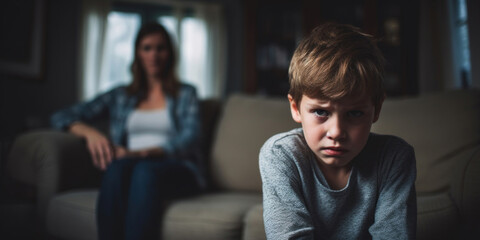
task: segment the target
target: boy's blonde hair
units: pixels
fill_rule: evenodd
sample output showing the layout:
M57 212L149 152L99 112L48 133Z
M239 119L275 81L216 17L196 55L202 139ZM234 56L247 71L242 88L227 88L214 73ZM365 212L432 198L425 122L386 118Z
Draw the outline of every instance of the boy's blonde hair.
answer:
M383 70L384 59L372 36L364 33L358 28L348 25L332 23L326 23L315 28L308 37L301 42L295 51L290 64L289 73L290 88L289 93L297 104L300 104L303 95L331 100L339 100L346 96L355 96L366 94L371 97L377 112L383 101L385 96L383 84L384 68Z

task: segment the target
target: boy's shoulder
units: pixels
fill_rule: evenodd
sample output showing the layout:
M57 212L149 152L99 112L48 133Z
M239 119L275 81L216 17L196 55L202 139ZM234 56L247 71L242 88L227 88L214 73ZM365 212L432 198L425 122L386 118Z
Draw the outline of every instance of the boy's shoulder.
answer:
M309 155L309 149L304 137L302 128L296 128L289 131L276 134L268 139L261 148L260 153L260 158L269 158L275 156L274 158L278 161L284 158L280 157L282 156L286 159L283 160L289 159L295 161L297 161L298 156L302 156L302 158Z
M264 144L262 148L293 148L297 149L298 148L302 148L303 146L307 147L304 137L302 128L296 128L289 131L276 134L269 138Z
M367 166L375 165L388 167L389 166L397 166L397 167L414 165L416 160L415 161L415 156L414 149L409 143L400 137L391 135L380 134L376 133L370 133L369 139L364 149L360 155L362 155L359 159L359 161L364 163L359 165L369 165Z
M276 134L268 139L261 148L259 155L259 163L262 174L271 174L273 168L276 173L281 172L287 176L294 177L295 173L309 171L312 154L305 140L302 128L298 128L285 132ZM297 169L297 171L293 171L293 169Z
M406 141L400 137L386 134L370 133L369 139L366 145L371 147L369 148L380 150L380 149L389 150L403 150L407 151L412 150L413 152L413 147Z

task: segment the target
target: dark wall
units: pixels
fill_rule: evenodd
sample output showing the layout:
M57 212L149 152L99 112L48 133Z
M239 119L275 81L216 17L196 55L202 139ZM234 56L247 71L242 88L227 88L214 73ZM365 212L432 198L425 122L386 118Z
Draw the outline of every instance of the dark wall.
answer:
M27 78L13 74L8 75L1 73L0 78L0 137L8 138L29 129L47 126L49 116L53 111L71 104L77 100L77 85L78 81L77 74L79 30L80 23L79 19L81 0L45 0L45 35L43 61L44 70L40 79ZM22 14L21 11L15 14Z
M226 78L224 84L224 97L232 93L242 91L244 87L244 57L244 10L242 7L242 0L218 0L223 5L225 13L224 16L227 35L227 43L228 59L226 73Z
M480 89L480 26L479 28L480 20L480 1L472 0L467 0L468 8L468 16L470 47L470 57L472 73L472 86L476 88Z

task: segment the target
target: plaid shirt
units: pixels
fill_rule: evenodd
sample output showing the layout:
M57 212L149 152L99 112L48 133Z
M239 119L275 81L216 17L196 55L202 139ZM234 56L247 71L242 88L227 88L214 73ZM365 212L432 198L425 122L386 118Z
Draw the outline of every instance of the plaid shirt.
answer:
M65 130L75 121L89 122L107 117L109 118L109 126L111 141L116 145L126 146L127 133L126 128L126 120L129 115L135 108L138 102L139 96L132 96L127 94L126 87L118 87L98 96L94 99L87 102L83 102L57 112L51 116L51 126L57 129ZM195 88L186 84L181 84L177 98L167 96L167 108L171 119L174 124L174 133L172 138L165 145L161 146L165 151L168 157L198 157L197 152L197 143L199 138L200 130L199 105Z

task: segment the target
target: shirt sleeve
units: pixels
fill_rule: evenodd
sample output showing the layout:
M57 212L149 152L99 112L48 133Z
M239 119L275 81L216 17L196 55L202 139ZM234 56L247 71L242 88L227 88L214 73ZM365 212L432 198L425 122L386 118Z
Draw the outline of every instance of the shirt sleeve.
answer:
M197 142L200 134L199 102L197 96L195 88L190 86L185 85L181 90L177 99L176 108L174 111L176 115L176 120L178 125L177 132L170 141L163 146L164 150L168 155L172 155L192 150Z
M266 234L268 239L276 240L289 239L314 239L314 229L310 214L306 207L305 200L302 193L302 183L298 168L291 158L292 156L279 145L274 145L272 141L267 141L260 151L259 158L259 165L261 174L263 191L263 206L264 210L263 214Z
M53 128L61 130L65 130L74 122L79 121L83 121L88 122L92 120L97 119L104 116L107 116L110 105L115 93L116 89L100 95L90 101L78 103L68 108L60 110L51 115L50 123Z
M380 178L379 196L375 212L374 224L368 229L373 239L416 239L417 214L415 185L416 173L416 162L413 147L403 142L385 151L385 157L390 161L386 161L380 168L381 173Z

